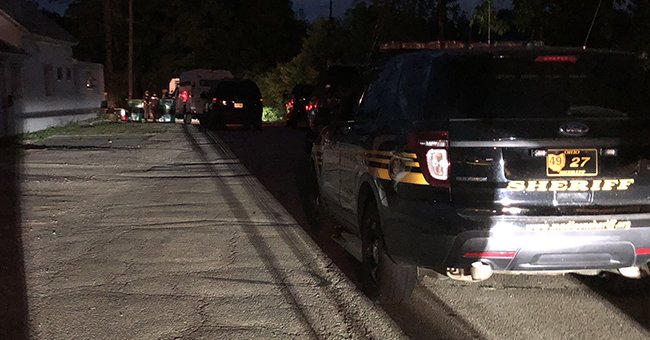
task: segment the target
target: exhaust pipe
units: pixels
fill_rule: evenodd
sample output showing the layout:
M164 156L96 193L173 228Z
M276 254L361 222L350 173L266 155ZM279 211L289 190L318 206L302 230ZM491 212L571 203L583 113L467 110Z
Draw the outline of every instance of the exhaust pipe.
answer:
M618 271L621 275L627 278L638 279L642 277L642 272L640 268L636 266L631 267L619 268Z
M473 281L482 281L487 279L491 277L493 273L493 270L490 264L484 262L478 261L471 264L470 273Z

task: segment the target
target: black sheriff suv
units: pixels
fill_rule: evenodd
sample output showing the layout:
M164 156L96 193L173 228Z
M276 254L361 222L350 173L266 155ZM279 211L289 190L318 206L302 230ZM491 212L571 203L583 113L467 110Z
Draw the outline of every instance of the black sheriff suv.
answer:
M362 262L364 287L370 296L381 302L394 303L408 298L417 280L417 268L430 268L458 280L483 281L495 273L543 274L574 273L593 275L607 270L635 279L647 274L650 251L650 89L644 62L631 54L606 50L532 46L463 46L451 49L404 51L395 54L369 75L367 87L356 111L324 128L311 148L314 180L313 209L331 216L343 227L342 238L346 248Z

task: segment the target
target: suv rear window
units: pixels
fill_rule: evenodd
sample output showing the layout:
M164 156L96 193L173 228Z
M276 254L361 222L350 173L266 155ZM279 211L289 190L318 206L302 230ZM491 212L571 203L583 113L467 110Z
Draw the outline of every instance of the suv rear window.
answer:
M444 86L429 86L431 110L426 110L430 116L442 112L450 118L551 118L572 116L587 117L646 117L650 107L650 92L646 76L637 59L630 55L586 54L577 56L576 62L544 62L537 60L535 55L517 56L479 55L449 58L449 64L434 71L433 83L437 80L443 80Z
M199 82L199 86L204 87L210 87L216 85L219 81L220 80L210 79L201 79Z
M304 84L299 84L294 87L292 91L292 95L297 98L307 98L311 96L313 92L314 87L312 85Z
M223 81L218 84L218 86L210 92L215 96L222 98L246 98L255 99L261 97L260 92L256 84L250 81Z

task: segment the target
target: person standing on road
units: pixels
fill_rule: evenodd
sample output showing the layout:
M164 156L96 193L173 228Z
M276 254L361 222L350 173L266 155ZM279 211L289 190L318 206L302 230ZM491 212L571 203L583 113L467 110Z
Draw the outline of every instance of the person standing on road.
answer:
M151 97L150 92L147 90L146 90L143 97L143 122L147 122L150 114L149 115Z
M152 122L156 122L157 111L159 104L159 99L155 93L153 93L149 100L149 107L148 116L147 118L152 120Z

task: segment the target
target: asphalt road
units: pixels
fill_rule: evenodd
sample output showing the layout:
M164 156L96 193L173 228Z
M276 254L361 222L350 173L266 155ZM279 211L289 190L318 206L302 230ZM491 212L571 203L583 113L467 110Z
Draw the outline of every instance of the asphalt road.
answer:
M2 163L0 250L0 299L6 304L0 310L0 339L13 338L23 318L30 337L41 339L96 338L209 338L380 338L449 339L647 339L650 318L649 281L577 276L497 276L476 285L424 276L409 302L396 306L374 306L357 290L359 264L330 239L334 224L314 234L302 213L305 162L304 131L266 125L260 132L236 129L214 132L176 124L161 133L51 138L40 146L17 151L4 148L3 154L15 164Z
M29 338L42 339L148 339L321 338L332 339L401 338L405 335L384 311L368 301L320 249L287 212L217 138L207 135L197 126L168 125L166 132L144 135L57 137L23 152L13 160L20 174L13 183L2 184L15 190L9 215L20 232L22 248L11 253L23 267L0 271L11 273L15 289L5 290L0 285L0 299L17 314L15 327L24 317ZM2 327L0 338L7 339L19 335L18 331Z
M566 276L496 276L479 284L465 283L425 276L419 283L410 301L399 306L384 306L385 310L411 338L420 339L648 339L650 320L650 284L648 280L630 280L616 276L592 277ZM242 162L314 239L317 243L349 278L358 285L358 264L330 239L334 225L317 233L312 232L303 211L302 189L305 175L304 131L276 126L266 126L260 131L249 131L236 128L211 133L223 140Z

